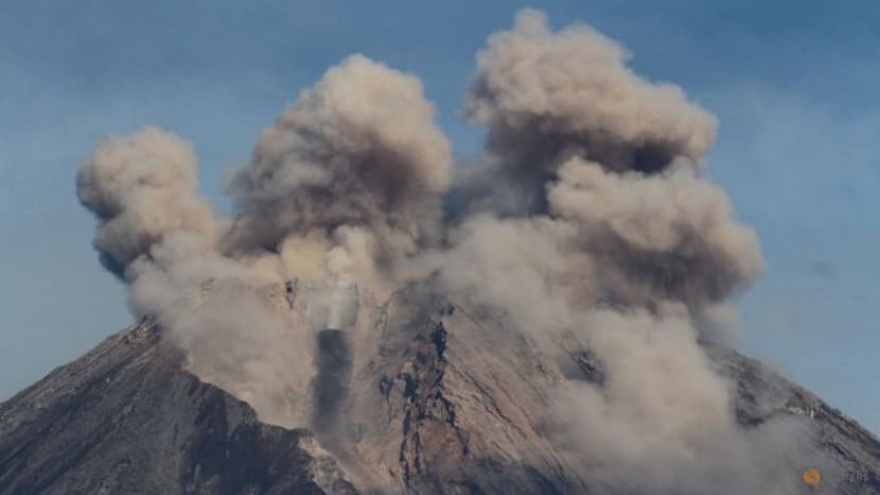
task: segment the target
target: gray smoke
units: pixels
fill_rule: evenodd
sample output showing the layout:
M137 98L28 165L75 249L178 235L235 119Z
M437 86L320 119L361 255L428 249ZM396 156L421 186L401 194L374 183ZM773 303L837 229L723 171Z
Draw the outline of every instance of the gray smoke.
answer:
M547 436L565 455L566 466L592 474L609 493L703 494L794 493L794 487L772 475L810 457L799 424L771 424L746 433L733 418L730 384L715 371L699 342L733 326L729 299L752 284L764 266L754 231L737 222L726 194L703 175L704 157L715 139L716 118L687 98L678 86L648 82L628 69L626 49L584 25L552 31L541 12L521 11L512 30L492 35L477 60L479 69L465 98L470 119L489 128L485 153L453 182L449 144L435 122L419 80L356 54L328 71L261 135L248 166L234 175L228 187L236 209L233 218L217 220L197 193L196 163L190 147L178 138L153 128L102 142L78 175L78 195L99 221L94 243L107 267L127 280L133 313L156 316L177 345L187 352L190 371L253 405L263 420L291 428L308 423L336 443L347 435L346 404L351 378L374 357L375 345L347 337L350 327L381 327L389 293L412 281L430 283L434 291L493 313L509 332L493 336L499 340L527 339L564 365L573 350L588 350L603 367L602 384L569 380L546 392L553 402L546 421L564 433ZM358 321L357 306L369 298L377 308Z
M556 33L548 30L546 17L538 11L528 10L519 13L514 29L492 35L485 50L478 57L479 72L467 97L467 108L472 119L489 126L488 150L503 156L503 166L553 169L566 152L577 152L617 172L632 171L652 173L666 168L673 158L680 156L699 161L714 142L716 120L707 111L688 102L680 88L670 84L652 84L635 75L625 64L629 56L624 48L587 26L577 25Z
M130 285L129 301L133 314L155 316L169 331L169 337L188 353L188 370L251 403L265 421L295 428L311 421L314 398L307 392L316 374L328 374L316 345L315 310L326 324L350 319L352 302L334 290L311 297L311 312L289 312L291 303L276 291L292 278L316 285L379 281L384 269L414 253L420 244L433 242L439 236L441 196L450 182L450 150L445 137L432 121L433 106L422 97L420 80L357 55L329 70L313 89L307 91L261 136L249 166L235 175L229 186L238 213L231 219L216 219L197 191L197 165L191 146L179 137L151 127L126 137L113 137L101 142L77 175L78 196L99 220L94 243L105 265Z
M568 448L570 462L597 477L610 493L700 494L707 493L795 493L798 484L773 474L790 470L812 454L799 439L808 438L797 424L770 424L748 434L733 419L730 386L714 369L697 341L729 323L728 299L754 282L764 266L753 230L736 223L726 194L701 175L702 159L714 140L715 118L686 99L678 87L644 81L625 67L626 53L620 46L583 25L551 32L542 13L524 10L511 31L494 34L478 59L479 70L466 100L472 119L489 127L485 163L468 180L465 206L451 231L449 248L428 254L427 265L438 271L445 292L497 310L506 325L533 339L547 351L565 361L572 345L589 350L603 368L603 384L572 382L558 390L556 419L562 426L557 445Z
M735 222L726 195L719 188L700 178L687 165L674 165L662 172L650 175L628 172L621 174L610 172L599 164L575 157L568 160L557 171L557 180L548 186L547 201L553 215L577 226L575 241L581 249L589 252L598 270L597 279L601 280L603 293L612 300L641 305L667 299L681 301L693 309L727 300L735 290L749 286L763 269L757 238L751 230Z
M121 277L131 263L142 257L149 258L151 248L171 236L181 233L190 233L211 240L216 232L210 205L198 194L197 160L191 146L179 138L152 126L126 137L111 137L102 141L77 174L77 195L84 206L93 212L100 222L93 243L101 256L102 263L111 271Z
M329 71L314 88L303 92L296 103L281 115L273 127L264 131L257 144L251 166L235 175L229 187L240 213L223 247L230 251L281 250L284 239L309 235L335 237L340 229L355 229L369 233L374 255L387 259L413 252L420 243L436 237L440 210L440 195L446 191L450 181L450 148L445 137L432 121L433 106L423 98L421 83L414 77L393 70L356 54Z
M574 26L555 33L548 29L546 18L537 11L521 11L513 30L491 35L487 48L478 57L479 71L466 98L471 118L489 127L487 164L481 177L488 196L509 195L512 187L523 200L512 208L510 199L482 199L482 205L508 205L494 214L512 216L541 214L557 221L569 223L574 231L559 241L589 255L593 269L593 292L609 304L642 305L669 299L686 302L692 309L726 300L732 293L751 284L764 267L754 232L734 222L728 200L722 191L701 177L699 164L714 140L716 121L707 111L687 101L679 87L668 84L653 84L638 77L625 64L628 55L622 47L586 26Z

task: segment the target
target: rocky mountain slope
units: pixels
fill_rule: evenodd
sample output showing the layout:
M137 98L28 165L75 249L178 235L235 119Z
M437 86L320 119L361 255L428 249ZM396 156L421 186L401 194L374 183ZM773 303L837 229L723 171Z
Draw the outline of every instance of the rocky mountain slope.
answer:
M334 460L318 446L312 434L304 430L288 430L259 423L252 408L181 370L181 354L160 339L159 329L145 321L111 337L77 361L60 368L0 406L0 493L12 495L51 494L168 494L356 493L337 469Z
M350 418L333 434L265 425L249 406L210 384L203 383L184 369L184 356L162 337L163 331L147 319L112 337L75 362L55 370L44 379L0 405L0 495L185 494L343 494L366 493L469 494L569 494L603 493L587 472L574 472L555 446L542 419L546 389L566 378L601 384L605 378L600 364L586 351L573 352L567 365L545 357L528 342L504 344L490 338L501 324L465 306L442 303L417 313L395 310L393 301L376 311L371 331L383 335L371 361L357 365L351 379L350 410L357 410L359 401L380 403L375 417ZM722 346L705 345L717 368L736 382L736 418L746 428L786 415L806 416L822 433L815 439L830 469L816 488L803 485L803 493L880 494L880 440L806 390L792 384L759 363ZM800 483L801 472L777 473ZM504 356L517 356L516 367Z

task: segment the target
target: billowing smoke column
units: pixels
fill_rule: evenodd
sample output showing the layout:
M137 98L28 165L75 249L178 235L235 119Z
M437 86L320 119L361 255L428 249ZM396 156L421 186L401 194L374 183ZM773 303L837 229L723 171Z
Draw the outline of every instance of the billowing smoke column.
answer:
M155 316L188 356L191 371L252 404L263 420L290 427L308 423L334 440L345 435L344 403L358 350L350 338L362 292L385 294L412 280L430 283L445 296L495 311L513 336L534 340L547 355L565 359L574 348L587 348L603 368L603 384L568 381L549 392L557 407L552 419L566 433L546 439L567 453L566 464L592 472L613 493L697 494L706 493L790 493L771 479L772 469L791 460L790 435L777 427L746 435L732 419L729 384L715 373L698 341L730 323L729 298L755 281L764 266L754 232L735 221L726 194L702 176L703 158L715 139L716 120L673 85L646 82L626 67L628 54L621 46L583 25L552 32L541 12L523 11L512 30L493 35L478 57L478 72L465 99L468 117L489 129L486 152L466 174L453 182L450 148L417 79L356 54L330 70L259 137L250 165L233 176L229 188L237 213L230 219L216 220L196 189L196 161L188 144L154 128L102 142L78 175L78 197L100 220L94 243L105 265L129 283L132 311Z
M467 204L455 205L467 214L455 216L451 247L429 258L447 291L499 310L508 326L534 338L548 353L566 360L571 343L590 349L605 371L603 385L573 381L562 387L559 445L570 445L572 462L591 472L612 493L692 494L703 493L746 493L752 487L788 494L788 487L758 475L751 458L777 467L793 464L797 451L781 439L776 450L745 436L731 416L730 388L715 372L697 341L708 332L729 324L725 303L736 291L749 286L764 267L754 232L734 221L726 194L701 176L702 159L714 140L715 118L688 100L676 86L652 84L637 77L624 64L627 53L618 45L583 25L552 33L542 13L522 11L513 30L493 35L478 59L479 71L466 100L470 118L489 127L486 163L468 178ZM789 435L769 426L763 434L778 440ZM718 487L711 480L726 480Z
M336 287L367 282L373 289L385 284L394 266L440 238L441 197L451 179L450 146L433 121L433 106L423 98L420 80L359 56L352 56L328 71L313 89L307 90L258 140L250 166L237 173L228 186L238 213L231 219L216 219L197 191L197 162L190 146L177 136L152 128L103 141L78 173L77 190L81 202L100 219L94 243L103 264L130 284L129 303L135 315L152 315L169 330L171 340L188 352L189 370L252 404L265 421L293 428L337 408L351 354L345 338L314 335L319 332L344 330L356 316L357 295ZM294 278L304 287L324 287L324 292L312 290L304 323L282 310L288 304L272 292ZM309 332L289 330L303 323ZM315 388L314 402L304 391Z
M520 15L513 30L493 35L478 60L479 73L468 96L467 108L473 120L489 126L488 150L500 156L505 167L543 172L550 177L568 154L576 154L618 173L629 171L651 174L665 170L677 156L699 162L714 140L717 121L704 110L688 102L677 85L652 85L632 73L625 65L628 55L622 47L586 26L574 26L557 33L549 31L543 14L527 10Z
M259 249L281 251L285 240L291 238L327 239L330 244L342 246L355 242L352 237L362 238L369 257L381 262L415 252L417 246L437 236L440 197L450 183L450 149L445 137L432 121L433 107L423 98L421 83L414 77L402 74L360 56L353 56L328 72L314 88L303 92L297 102L281 116L273 127L265 131L256 146L252 166L236 175L231 184L231 191L240 213L231 232L222 244L225 251L236 253Z
M565 233L564 247L587 255L592 271L592 291L611 303L644 305L670 299L685 302L692 308L725 300L737 289L750 285L763 266L757 241L752 231L732 221L730 205L722 191L699 176L701 161L714 140L716 120L703 109L687 101L679 88L668 84L654 85L636 76L624 65L628 54L622 47L585 26L575 26L556 33L549 31L542 13L527 11L520 14L515 29L493 35L477 60L480 70L466 99L470 118L489 127L488 151L493 163L481 181L489 194L497 192L497 182L509 182L526 201L519 204L520 210L502 212L508 216L540 214L569 224L571 231Z
M77 175L77 193L80 200L100 221L94 240L94 247L100 252L102 264L121 278L129 265L139 258L150 258L152 247L176 235L189 234L213 242L215 226L210 205L198 195L197 161L191 146L180 138L153 127L148 127L128 137L112 137L103 141Z
M344 426L343 410L353 360L348 334L357 317L357 289L348 281L354 278L374 284L401 259L415 254L419 246L435 241L439 237L440 200L450 181L450 148L443 133L432 123L433 106L423 98L420 81L359 56L353 56L327 72L314 88L303 92L297 102L263 133L257 144L251 166L235 175L229 187L240 213L219 248L231 256L264 251L279 253L287 276L297 278L297 296L304 299L306 319L315 335L312 424L325 439L337 444Z

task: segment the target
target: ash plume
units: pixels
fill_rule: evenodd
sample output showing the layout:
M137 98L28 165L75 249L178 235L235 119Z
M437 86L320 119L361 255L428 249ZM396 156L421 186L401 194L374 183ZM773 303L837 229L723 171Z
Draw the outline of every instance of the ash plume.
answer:
M102 262L110 271L121 277L132 262L143 257L149 258L151 247L178 233L190 233L211 240L216 232L210 205L198 194L197 161L192 147L186 142L174 135L153 127L148 127L129 136L108 138L102 141L77 174L77 194L82 204L98 218L100 223L92 245L100 252Z
M539 197L543 182L553 177L557 168L572 155L581 156L615 172L631 171L650 174L665 170L677 156L697 163L713 144L717 125L716 119L702 108L687 101L681 89L673 84L652 84L635 75L625 64L630 55L623 47L587 26L576 25L555 33L548 29L546 17L540 11L526 10L519 13L514 29L494 34L477 59L479 71L466 98L466 109L471 120L487 126L489 131L487 150L498 158L496 165L505 169L506 178L526 195L531 203L529 211L543 211L544 204Z
M642 305L667 299L684 302L693 309L727 300L735 290L749 286L764 268L756 236L751 230L733 221L730 204L721 189L696 176L687 165L675 165L660 174L647 175L630 172L621 174L606 171L600 164L573 157L560 166L556 181L548 186L547 200L553 215L577 226L576 241L580 248L589 252L598 271L596 278L602 281L604 293L613 300Z
M490 36L464 104L470 119L489 128L486 147L476 166L453 180L450 148L417 79L356 54L329 70L259 137L249 166L235 174L228 187L236 210L231 219L216 219L196 190L195 157L183 140L153 128L101 143L78 175L78 196L100 221L94 243L106 265L129 283L132 312L156 317L188 357L191 372L249 402L265 421L289 427L312 425L337 446L346 444L343 411L353 420L383 417L377 411L388 401L369 395L363 406L347 408L352 380L373 373L377 361L401 355L400 336L386 333L388 295L413 281L430 286L433 292L484 310L499 322L497 353L524 339L565 368L572 352L587 350L602 367L602 384L561 378L545 393L548 403L546 440L562 453L558 463L576 471L594 473L601 493L716 494L764 493L793 494L796 487L772 474L812 459L800 423L783 421L747 431L738 425L732 411L730 384L712 366L700 342L731 325L730 299L756 281L764 266L755 232L736 221L727 195L702 174L704 157L714 141L717 120L672 84L648 82L627 68L627 50L585 25L552 31L540 11L521 11L512 29ZM397 460L389 448L364 449L374 455L360 469ZM380 343L357 333L380 329ZM336 287L360 287L351 298ZM505 362L518 367L520 358L511 352ZM399 312L419 314L420 307L406 307Z
M358 231L368 236L374 254L385 259L412 253L418 245L437 236L440 201L450 182L451 152L445 136L433 122L433 105L423 98L421 82L412 76L401 73L356 54L328 71L313 89L304 91L294 105L280 116L275 125L263 132L256 146L251 166L239 172L231 181L230 191L240 213L223 244L224 249L233 252L259 250L278 251L286 237L302 238L311 233L317 237L345 237L343 230Z
M764 267L755 233L733 220L731 208L724 192L701 177L699 164L715 138L716 120L706 110L686 100L681 89L670 84L653 84L640 78L624 65L628 55L622 47L586 26L574 26L552 33L542 13L529 10L519 13L514 29L490 36L487 49L478 56L478 73L467 96L467 107L472 119L489 127L484 183L492 185L485 194L496 194L498 181L521 192L522 203L495 213L508 217L539 214L571 225L577 232L563 241L588 254L595 272L595 292L612 304L644 304L672 298L694 307L726 300L735 290L749 286ZM484 203L511 205L509 200Z

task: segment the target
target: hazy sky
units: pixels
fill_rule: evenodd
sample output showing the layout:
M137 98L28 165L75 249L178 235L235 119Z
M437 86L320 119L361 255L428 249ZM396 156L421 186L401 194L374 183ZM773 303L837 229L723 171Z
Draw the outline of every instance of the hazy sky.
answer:
M510 26L516 9L529 6L544 8L555 27L578 21L589 23L632 49L634 69L650 79L674 81L721 119L720 139L710 157L710 173L731 195L739 217L759 231L769 269L758 285L741 299L741 350L765 360L877 432L880 428L880 261L880 4L875 0L741 0L734 2L695 0L588 0L544 2L540 5L511 1L380 2L320 1L155 0L147 3L118 0L34 0L0 3L0 232L0 401L54 368L72 359L129 322L121 287L100 268L90 245L94 221L76 202L73 177L98 138L153 123L193 141L200 156L203 188L221 209L227 208L221 189L226 168L246 161L255 138L295 96L348 54L358 52L423 78L427 96L437 104L440 122L461 154L474 153L482 134L458 119L463 91L474 69L474 55L490 33Z

